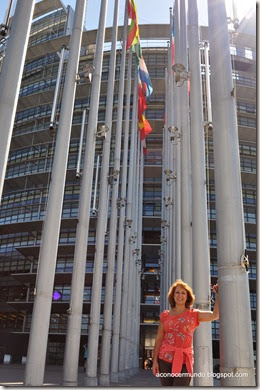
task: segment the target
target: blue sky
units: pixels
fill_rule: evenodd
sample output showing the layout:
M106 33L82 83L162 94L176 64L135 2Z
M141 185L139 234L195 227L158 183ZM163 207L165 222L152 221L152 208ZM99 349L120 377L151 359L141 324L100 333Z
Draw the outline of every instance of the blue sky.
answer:
M173 0L136 0L136 4L139 24L143 24L154 23L158 24L163 23L169 23L169 7L173 5ZM87 5L85 23L87 30L95 29L98 25L99 12L100 8L101 0L87 0ZM235 0L237 5L240 20L245 13L246 13L248 9L256 4L256 0ZM198 4L200 4L200 24L205 25L207 22L207 0L198 0ZM113 19L113 10L114 0L108 0L107 26L111 26ZM4 18L5 13L8 2L8 0L0 0L0 23L2 23ZM120 0L119 20L119 24L123 25L124 5L124 0ZM76 0L62 0L65 5L69 4L75 9ZM225 0L230 3L232 0ZM27 0L18 0L22 2Z

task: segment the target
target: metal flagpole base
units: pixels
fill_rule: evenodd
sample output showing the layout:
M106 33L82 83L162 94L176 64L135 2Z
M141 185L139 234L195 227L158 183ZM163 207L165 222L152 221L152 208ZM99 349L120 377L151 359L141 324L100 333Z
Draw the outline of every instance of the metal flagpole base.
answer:
M98 378L96 377L90 377L86 376L85 379L85 385L88 387L96 387L98 384Z
M110 375L110 381L116 383L119 381L119 376L118 372L111 372Z
M128 377L129 379L131 375L130 370L131 369L126 369L125 372L125 376L126 380Z
M76 387L78 386L78 382L76 381L66 381L68 380L62 382L63 387L64 386L69 387L71 386L72 387Z
M109 374L101 374L99 377L99 384L103 386L108 386L110 385L110 381Z
M255 386L255 368L239 367L232 368L228 367L221 367L220 365L221 379L220 377L221 386L225 387L230 386L235 386L236 387L241 386L246 387Z
M126 374L125 371L120 371L118 376L119 380L120 381L124 380L126 378Z

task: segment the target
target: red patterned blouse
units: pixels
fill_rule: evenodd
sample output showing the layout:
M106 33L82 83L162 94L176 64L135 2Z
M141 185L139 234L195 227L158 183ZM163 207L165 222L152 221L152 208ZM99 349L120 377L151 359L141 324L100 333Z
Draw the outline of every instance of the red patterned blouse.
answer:
M192 376L193 362L193 332L199 325L198 317L199 311L191 308L178 315L172 316L169 310L166 310L161 313L160 317L164 330L164 337L159 352L159 359L172 363L172 373L176 374L181 372L182 366L185 362L188 371Z

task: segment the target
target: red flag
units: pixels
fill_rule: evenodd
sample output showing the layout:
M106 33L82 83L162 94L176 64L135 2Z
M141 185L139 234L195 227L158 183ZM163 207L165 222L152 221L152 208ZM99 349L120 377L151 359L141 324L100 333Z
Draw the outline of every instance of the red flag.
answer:
M140 139L141 141L145 139L148 134L152 132L152 129L149 123L146 118L145 118L143 114L141 120L138 120L138 124L140 133Z
M172 38L172 65L174 65L175 57L175 49L174 38Z
M140 133L140 137L141 141L145 139L148 134L152 131L152 129L149 123L145 117L144 114L145 109L146 111L147 105L147 104L145 92L143 89L142 83L139 74L138 76L138 126Z

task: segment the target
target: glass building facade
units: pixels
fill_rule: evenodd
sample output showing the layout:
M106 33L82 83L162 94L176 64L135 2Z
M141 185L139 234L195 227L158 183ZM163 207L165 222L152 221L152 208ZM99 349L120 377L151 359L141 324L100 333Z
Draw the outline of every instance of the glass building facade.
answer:
M16 114L0 212L0 363L6 354L10 354L13 362L20 362L27 352L42 231L46 210L56 138L50 134L49 127L59 63L58 53L63 45L68 45L74 11L70 7L66 8L57 0L47 6L33 21ZM164 120L165 92L164 74L167 63L167 46L169 26L165 25L140 26L143 54L154 88L146 113L153 130L147 139L148 152L144 160L142 256L140 310L140 367L145 359L151 357L158 325L160 308L160 249L162 198L162 130ZM250 263L248 273L250 285L250 296L254 349L256 342L256 36L240 30L230 48L236 97L246 242L246 247ZM77 85L60 233L49 332L47 355L47 364L63 364L63 358L69 305L80 188L80 184L76 177L82 110L87 109L87 121L91 94L90 85L81 76ZM217 281L217 253L213 142L212 132L205 135L205 145L210 255L212 284ZM96 217L91 212L88 245L81 337L81 346L87 342L88 334L92 279L94 262ZM106 96L111 44L107 41L103 56L102 81L97 124L103 124L105 119ZM93 64L95 49L96 31L84 31L79 66L79 76L86 64ZM110 166L113 166L121 52L118 40L115 81ZM219 358L219 324L216 320L212 325L214 359ZM101 295L100 337L102 336L103 308L105 289L103 284ZM108 234L105 241L103 273L106 274ZM59 122L62 92L59 97L55 121ZM205 84L205 65L202 52L201 68L203 85ZM102 140L96 140L96 156L102 152ZM202 42L207 40L207 27L201 27ZM66 60L60 82L63 89L66 67ZM0 58L4 55L5 43L0 48ZM119 28L119 41L122 34L122 27ZM204 114L206 119L206 108L204 104ZM125 120L125 106L122 119ZM255 22L255 14L250 17ZM83 365L83 355L79 361Z

